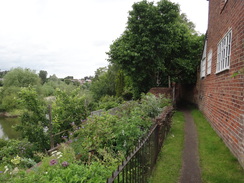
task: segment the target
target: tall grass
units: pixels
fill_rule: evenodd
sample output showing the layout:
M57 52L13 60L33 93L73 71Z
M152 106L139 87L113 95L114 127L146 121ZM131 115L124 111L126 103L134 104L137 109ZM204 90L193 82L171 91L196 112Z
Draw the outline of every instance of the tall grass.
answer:
M202 179L203 183L244 183L244 171L236 159L225 145L221 139L212 128L208 122L200 111L194 109L192 112L193 117L197 128L198 134L199 143L200 163L202 174Z
M159 155L158 160L151 179L149 183L173 183L178 182L180 176L180 172L182 164L182 156L184 140L184 116L182 112L175 112L172 119L172 126L170 131L165 142Z

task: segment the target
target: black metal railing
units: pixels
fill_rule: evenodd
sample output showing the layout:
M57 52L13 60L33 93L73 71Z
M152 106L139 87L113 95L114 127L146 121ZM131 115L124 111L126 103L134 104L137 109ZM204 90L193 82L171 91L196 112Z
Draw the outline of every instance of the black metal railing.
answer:
M154 124L149 132L143 140L139 142L138 146L136 148L122 163L117 170L113 172L111 177L107 179L107 183L146 183L151 175L153 168L156 163L157 158L160 151L165 138L170 128L170 121L172 113L172 107L170 110L166 111L165 115L161 118L156 119Z

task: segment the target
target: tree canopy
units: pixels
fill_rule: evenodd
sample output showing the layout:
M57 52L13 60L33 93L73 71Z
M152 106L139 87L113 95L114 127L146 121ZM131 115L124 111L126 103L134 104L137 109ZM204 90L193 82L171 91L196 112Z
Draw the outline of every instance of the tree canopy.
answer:
M42 84L44 84L47 80L47 73L48 75L47 71L41 70L39 72L39 76L41 79Z
M33 71L29 69L17 68L10 70L4 77L4 82L3 80L4 87L12 87L10 86L19 87L25 87L37 85L40 85L40 81L41 83L39 76Z
M106 95L107 95L111 96L116 94L115 87L116 70L115 67L110 65L107 69L107 67L102 67L97 69L95 73L95 76L92 83L90 87L90 89L93 94L94 99L97 100Z
M194 25L188 21L185 15L181 15L180 12L179 6L167 0L162 0L155 5L154 3L144 0L140 2L134 3L128 17L127 26L123 34L110 46L110 50L107 54L109 55L109 61L114 64L118 64L126 74L131 77L135 94L138 95L142 92L147 92L152 86L162 86L166 84L169 76L174 82L184 82L189 83L194 82L196 72L196 68L200 59L203 38L194 31Z

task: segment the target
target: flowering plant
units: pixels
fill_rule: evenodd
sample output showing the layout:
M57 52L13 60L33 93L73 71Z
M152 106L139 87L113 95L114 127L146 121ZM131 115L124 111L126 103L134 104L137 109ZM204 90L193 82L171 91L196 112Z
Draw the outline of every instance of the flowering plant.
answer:
M8 166L4 166L5 169L4 174L8 172L9 170Z
M49 164L51 165L49 166L52 166L58 163L59 162L55 159L51 159L53 160L50 160Z
M57 151L54 151L50 154L53 156L57 158L58 159L59 159L63 156L62 152Z
M16 165L20 163L21 159L17 154L16 158L15 156L14 159L11 159L11 162Z
M64 167L66 167L70 164L66 161L64 161L64 163L63 161L61 165Z

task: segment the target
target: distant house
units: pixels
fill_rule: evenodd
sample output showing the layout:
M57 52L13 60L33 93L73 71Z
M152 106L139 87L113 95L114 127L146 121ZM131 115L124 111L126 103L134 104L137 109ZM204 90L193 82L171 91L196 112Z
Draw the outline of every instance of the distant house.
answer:
M200 74L194 93L194 100L198 105L210 122L213 127L231 151L238 159L242 166L244 167L244 76L243 72L244 64L244 0L209 0L209 8L208 29L206 35L205 44L201 63Z
M90 83L93 81L90 79L72 79L71 81L74 83L80 83L78 84L82 85L86 83Z

